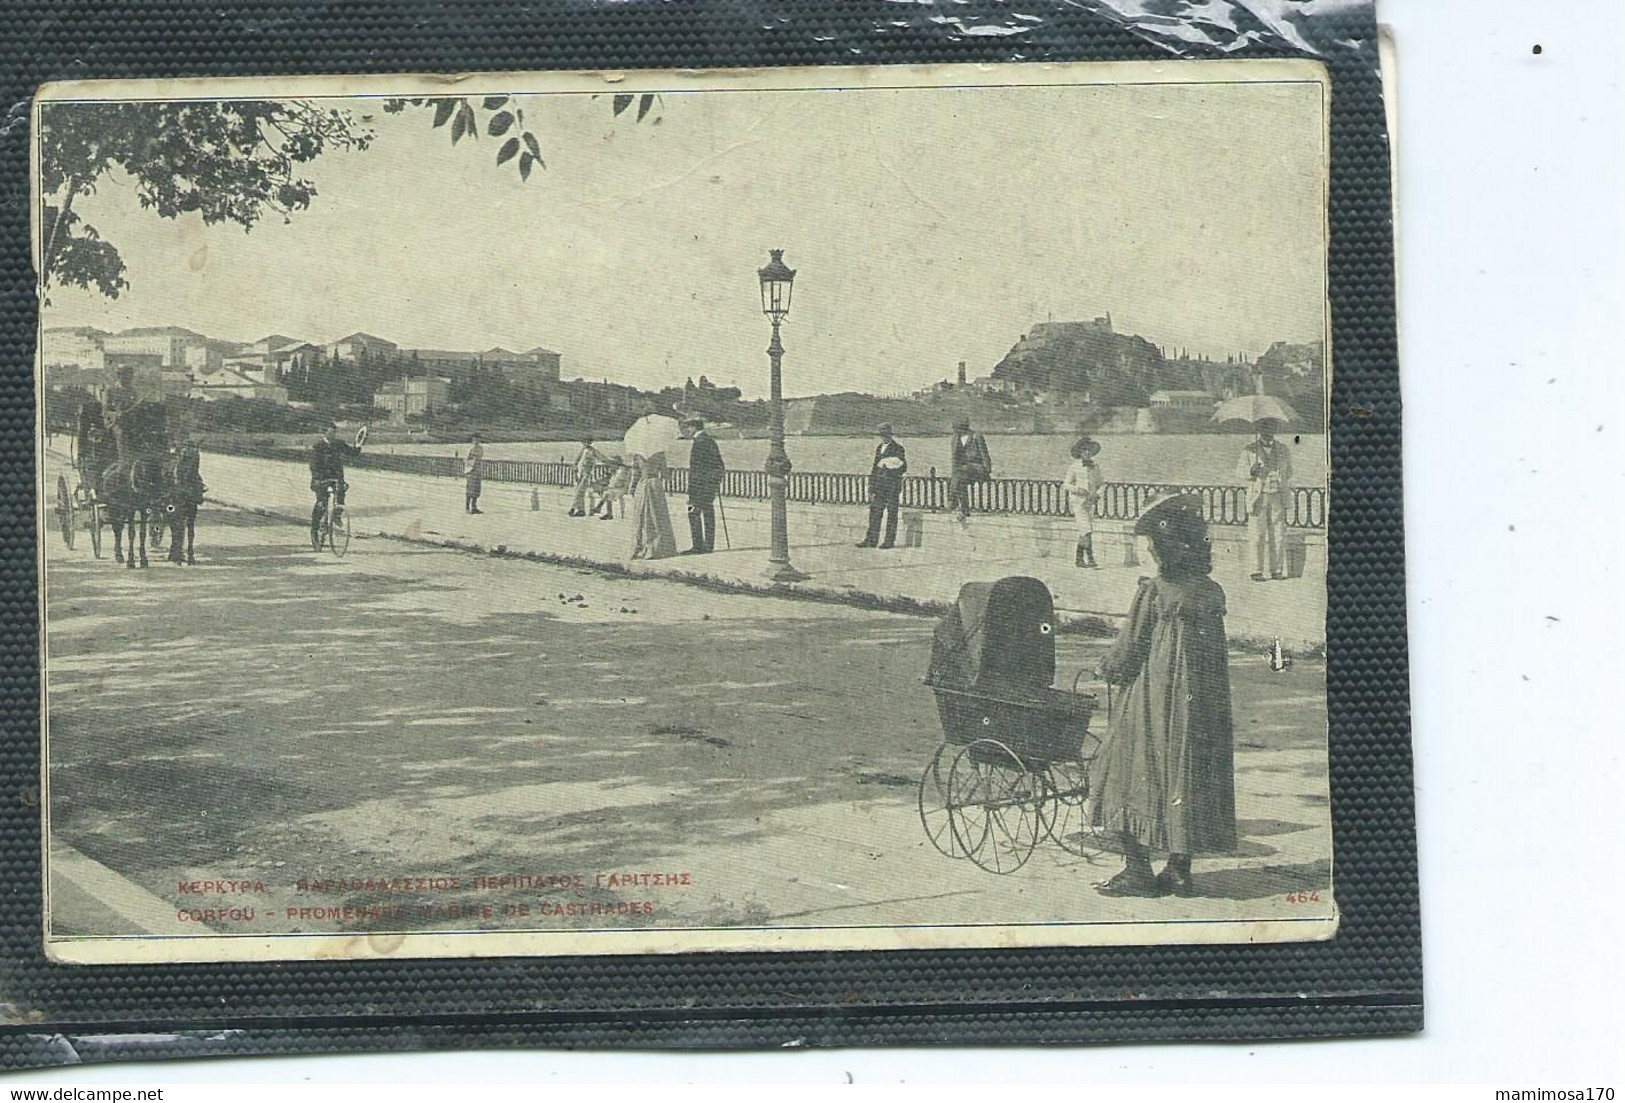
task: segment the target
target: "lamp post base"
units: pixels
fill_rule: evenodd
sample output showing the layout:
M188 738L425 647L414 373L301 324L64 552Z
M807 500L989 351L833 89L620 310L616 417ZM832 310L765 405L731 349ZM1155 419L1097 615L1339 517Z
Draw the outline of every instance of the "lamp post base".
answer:
M770 563L766 576L772 581L780 583L787 583L807 581L811 576L799 571L786 561L785 563Z

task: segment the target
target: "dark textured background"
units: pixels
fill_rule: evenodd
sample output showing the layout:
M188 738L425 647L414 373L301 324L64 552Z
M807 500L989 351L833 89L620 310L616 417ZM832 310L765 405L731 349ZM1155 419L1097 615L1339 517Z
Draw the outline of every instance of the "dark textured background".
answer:
M1371 9L1291 20L1284 36L1234 5L1229 26L1207 25L1208 45L1179 47L1185 56L1321 56L1333 72L1331 292L1335 365L1331 420L1335 502L1330 538L1329 692L1336 893L1344 921L1335 943L1273 946L136 967L65 967L46 964L41 949L33 361L36 311L28 242L28 100L40 82L68 78L1029 60L1171 59L1174 39L1152 18L1133 26L1098 0L918 5L876 0L593 4L251 0L6 1L0 55L4 118L0 126L0 428L4 574L0 656L4 717L0 764L0 946L0 1063L15 1066L168 1056L539 1044L675 1046L1061 1042L1259 1038L1410 1031L1421 1027L1421 959L1409 734L1401 502L1400 426L1388 158ZM1025 28L1012 36L966 34L974 24ZM1144 5L1177 17L1183 0Z

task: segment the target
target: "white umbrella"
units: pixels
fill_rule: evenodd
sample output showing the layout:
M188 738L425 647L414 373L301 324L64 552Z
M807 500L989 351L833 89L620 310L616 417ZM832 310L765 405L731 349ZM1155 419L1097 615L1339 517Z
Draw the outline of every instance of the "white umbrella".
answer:
M672 447L686 443L680 432L678 419L665 415L651 414L641 418L628 428L624 436L623 445L625 452L650 458L663 455Z
M1257 426L1262 422L1273 421L1285 426L1297 420L1297 415L1291 406L1275 396L1257 394L1247 394L1230 399L1220 404L1210 419L1217 423L1238 421Z

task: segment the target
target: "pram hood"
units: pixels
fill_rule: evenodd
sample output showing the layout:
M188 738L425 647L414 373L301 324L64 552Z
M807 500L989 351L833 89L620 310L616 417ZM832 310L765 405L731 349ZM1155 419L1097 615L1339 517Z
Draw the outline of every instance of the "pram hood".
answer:
M962 585L956 604L936 626L926 683L932 686L1004 694L1049 690L1055 678L1054 615L1053 599L1045 584L1034 577L1012 576L993 582L973 582Z

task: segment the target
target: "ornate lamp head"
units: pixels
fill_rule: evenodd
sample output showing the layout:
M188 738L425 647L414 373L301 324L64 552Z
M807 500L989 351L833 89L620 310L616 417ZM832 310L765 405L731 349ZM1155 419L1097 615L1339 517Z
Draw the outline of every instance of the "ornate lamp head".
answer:
M796 273L784 264L782 249L770 249L770 262L759 270L763 312L776 322L782 320L790 311L793 283Z

